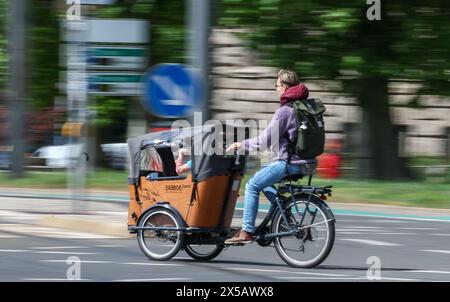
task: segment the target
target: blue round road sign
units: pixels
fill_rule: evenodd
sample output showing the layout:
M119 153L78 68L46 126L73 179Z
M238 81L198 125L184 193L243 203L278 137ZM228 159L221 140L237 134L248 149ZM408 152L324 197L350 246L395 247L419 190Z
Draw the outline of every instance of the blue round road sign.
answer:
M152 68L144 75L143 84L144 91L143 96L143 103L146 110L160 117L177 118L188 116L192 114L192 109L201 106L203 100L202 85L200 78L191 68L181 64L160 64Z

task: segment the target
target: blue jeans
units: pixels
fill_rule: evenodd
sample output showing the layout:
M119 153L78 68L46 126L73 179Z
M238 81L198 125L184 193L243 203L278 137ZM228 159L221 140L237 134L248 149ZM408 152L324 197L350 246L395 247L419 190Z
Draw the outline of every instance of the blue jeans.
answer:
M286 169L287 162L284 160L278 160L270 163L266 166L264 166L258 171L255 174L246 184L243 216L242 229L253 234L256 231L255 224L259 203L259 195L262 190L267 197L272 203L276 196L276 191L272 188L270 186L277 183L287 176ZM290 174L298 174L302 171L300 165L289 164L288 167Z

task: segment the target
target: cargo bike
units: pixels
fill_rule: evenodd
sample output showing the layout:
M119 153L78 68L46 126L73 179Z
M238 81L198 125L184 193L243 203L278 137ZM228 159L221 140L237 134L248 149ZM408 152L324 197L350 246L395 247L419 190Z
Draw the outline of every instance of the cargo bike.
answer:
M236 125L225 125L219 130L214 126L191 127L152 133L128 139L130 163L130 173L128 181L130 196L128 216L128 231L137 235L138 244L144 255L153 260L169 260L182 249L192 258L201 261L207 261L216 257L228 246L223 242L237 231L231 225L246 163L246 156L237 153L223 154L226 146L225 142L233 142L236 137ZM325 201L327 195L331 195L331 186L318 187L311 185L311 180L316 168L315 159L302 164L302 174L290 175L277 184L264 191L267 196L274 193L270 208L257 228L254 241L263 247L273 246L282 260L292 267L314 267L326 259L333 246L335 233L335 217ZM176 173L174 154L181 148L190 148L192 165L190 173L181 176ZM292 183L304 177L309 177L308 185L300 185ZM223 153L201 150L202 146L214 146L208 148L217 151L222 148Z

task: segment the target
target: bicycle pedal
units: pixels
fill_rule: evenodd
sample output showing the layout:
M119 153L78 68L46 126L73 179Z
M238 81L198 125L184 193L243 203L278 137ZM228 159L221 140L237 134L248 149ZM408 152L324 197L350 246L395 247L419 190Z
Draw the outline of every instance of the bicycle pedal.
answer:
M229 243L225 242L224 244L227 246L241 246L251 243L255 242L254 239L253 241L237 242L231 242Z

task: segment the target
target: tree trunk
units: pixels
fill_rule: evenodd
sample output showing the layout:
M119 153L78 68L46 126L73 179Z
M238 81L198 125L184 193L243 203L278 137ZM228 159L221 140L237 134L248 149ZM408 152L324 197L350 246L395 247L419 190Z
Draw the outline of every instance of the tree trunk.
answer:
M359 93L358 97L362 110L362 137L361 154L362 158L359 165L360 176L364 178L383 180L390 180L411 179L412 175L407 167L404 159L399 156L399 140L398 131L391 121L390 112L387 79L381 76L373 76L363 78L359 80Z

